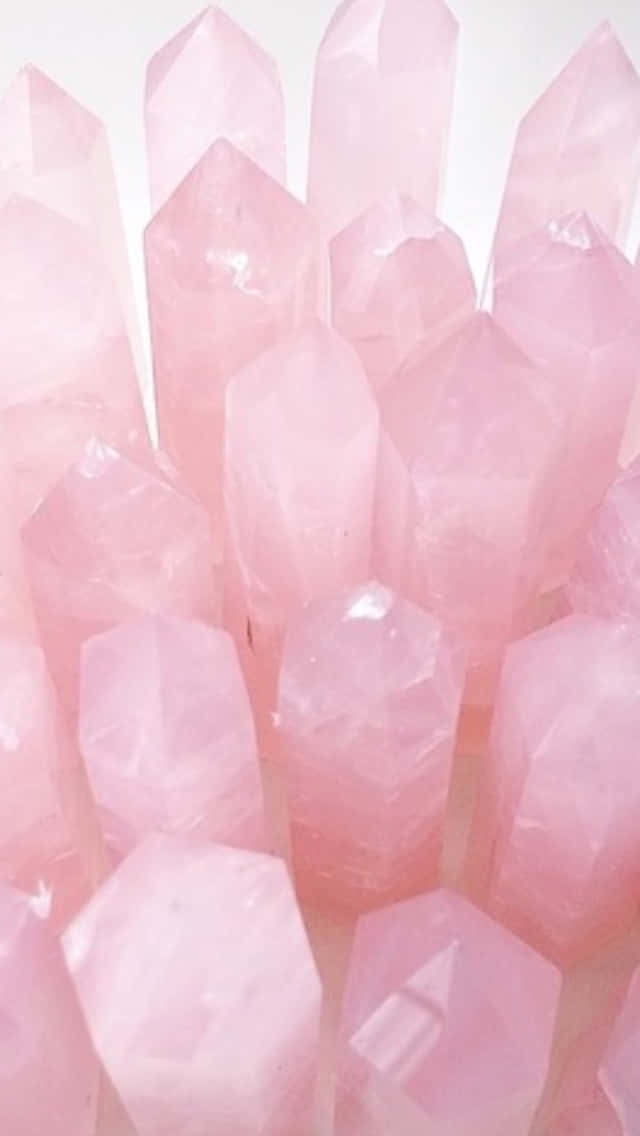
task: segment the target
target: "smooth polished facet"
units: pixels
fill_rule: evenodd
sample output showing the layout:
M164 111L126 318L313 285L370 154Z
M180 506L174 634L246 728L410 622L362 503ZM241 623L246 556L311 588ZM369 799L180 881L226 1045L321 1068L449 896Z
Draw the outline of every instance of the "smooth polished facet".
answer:
M605 617L617 617L621 619L640 619L640 458L618 476L597 510L579 551L576 564L568 585L567 592L572 610Z
M320 985L284 863L269 856L164 836L151 836L134 850L69 928L63 939L66 956L97 1050L140 1136L187 1133L191 1136L289 1136L288 1118L310 1087L320 1000Z
M278 719L291 819L294 876L299 893L314 904L358 911L382 905L426 889L437 881L452 755L464 679L464 659L436 619L374 581L336 597L313 602L290 624L285 643L279 686Z
M233 642L228 634L199 622L158 615L147 615L116 627L85 642L82 651L78 737L109 847L121 856L146 834L155 830L196 835L230 845L258 848L264 840L261 786L251 711Z
M369 379L376 390L382 389L417 344L435 346L473 314L476 302L475 286L462 242L451 230L407 196L395 195L374 205L334 238L330 245L333 325L357 350Z
M375 202L394 192L407 194L428 211L437 211L448 139L456 64L458 24L443 0L343 0L333 17L317 54L313 100L308 199L327 236L333 236Z
M284 182L286 177L285 144L285 106L276 64L221 8L211 5L167 42L152 58L147 68L145 114L152 210L157 211L212 144L220 137L226 138L277 180Z
M606 1053L600 1075L602 1083L620 1118L622 1136L634 1136L640 1129L640 1081L637 1076L640 1065L640 970L638 970L622 1011L617 1022Z
M145 241L153 352L161 442L209 509L218 537L222 526L222 474L225 388L233 373L319 311L325 268L313 221L306 208L226 140L220 140L212 146L147 227Z

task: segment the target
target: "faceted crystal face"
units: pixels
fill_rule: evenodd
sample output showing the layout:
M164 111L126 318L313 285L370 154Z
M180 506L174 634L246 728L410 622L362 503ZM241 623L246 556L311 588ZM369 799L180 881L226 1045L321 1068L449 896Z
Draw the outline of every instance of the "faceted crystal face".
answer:
M134 465L113 449L93 439L79 459L49 493L23 529L26 558L39 627L50 667L67 710L76 709L79 655L83 640L144 611L212 619L218 615L220 598L220 574L207 517L201 506L178 484L169 467L151 460L146 467Z
M0 1019L2 1023L2 1045L0 1049L0 1128L13 1136L29 1136L45 1132L51 1136L94 1136L99 1083L99 1067L60 948L46 924L36 913L34 902L27 896L0 883Z
M567 587L572 610L608 617L618 617L622 619L640 619L640 461L636 460L629 468L621 473L611 487L594 516L578 555L577 562Z
M214 142L221 137L228 139L274 178L284 182L286 174L285 149L285 112L283 96L276 65L248 35L218 7L209 7L158 51L151 60L147 72L145 114L152 208L155 213Z
M306 208L226 140L215 143L151 222L145 240L158 414L162 442L210 510L215 525L221 527L221 482L225 388L232 374L319 309L322 271L320 249L312 219Z
M572 214L552 223L511 248L495 287L495 317L528 353L545 368L553 397L566 415L567 426L564 459L559 472L551 523L550 584L564 583L591 514L616 473L618 455L640 369L640 309L634 296L631 266L585 214Z
M251 711L234 645L229 635L199 622L152 615L119 626L88 641L83 647L80 688L79 741L109 846L121 855L151 830L193 833L228 844L255 848L264 837L260 777Z
M554 467L558 422L539 371L490 318L481 314L436 352L418 351L395 376L381 397L382 425L387 439L381 449L376 534L376 566L379 574L441 619L470 648L470 699L482 703L490 696L503 646L520 626L525 607L533 592L540 564L545 515L551 492L549 477Z
M640 724L640 704L637 693L640 670L640 634L636 626L611 623L576 614L512 646L507 654L494 719L487 776L478 807L488 846L492 849L488 909L546 953L564 963L585 955L633 919L637 904L640 839L637 822L639 802L634 773ZM470 848L470 856L480 855L480 848Z
M395 195L375 205L334 238L331 245L333 325L357 350L369 379L377 391L383 387L418 343L434 346L472 314L476 300L475 287L463 245L455 234L408 197Z
M520 125L508 178L495 241L496 273L502 273L501 257L515 241L571 210L585 209L612 239L623 238L640 171L640 78L608 23L600 25L528 113Z
M455 70L458 24L442 0L343 0L329 25L317 57L313 101L308 199L326 234L333 236L370 206L393 192L405 193L430 212L436 211L449 129Z
M556 968L456 894L439 891L362 917L358 926L345 997L342 1034L368 1067L381 1115L404 1119L408 1136L423 1132L433 1136L527 1136L545 1076L561 980Z
M0 458L0 634L33 640L35 636L35 625L28 583L25 577L24 557L16 507L14 475L3 454Z
M226 552L230 561L229 621L249 663L257 660L264 680L269 672L275 693L275 679L282 636L290 614L313 597L354 585L368 576L378 437L378 414L369 385L354 352L337 334L320 324L314 324L271 349L233 379L227 392L225 490L229 531Z
M640 1064L640 969L631 987L626 1001L611 1038L600 1075L603 1085L621 1120L620 1132L625 1136L640 1131L640 1083L637 1075Z
M451 761L464 675L463 659L437 620L374 581L335 598L314 602L289 626L280 677L278 714L289 799L295 877L299 892L319 906L329 904L357 911L382 904L422 890L437 878Z
M565 1112L554 1121L550 1136L625 1136L616 1111L609 1098L597 1082L589 1098Z
M0 380L0 428L7 458L14 471L18 514L26 518L63 472L79 455L88 438L97 433L130 453L143 453L148 446L148 436L129 338L123 321L122 308L110 276L86 230L27 198L12 197L0 210L0 354L3 364Z
M321 990L284 863L270 857L211 844L185 842L165 836L152 836L138 847L95 896L64 936L66 955L96 1047L140 1136L182 1132L201 1136L277 1136L286 1131L285 1119L306 1088L312 1064Z

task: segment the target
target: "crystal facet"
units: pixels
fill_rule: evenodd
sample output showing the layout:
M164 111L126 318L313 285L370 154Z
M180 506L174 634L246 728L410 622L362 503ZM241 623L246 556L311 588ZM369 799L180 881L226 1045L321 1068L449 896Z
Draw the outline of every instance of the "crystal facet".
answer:
M640 619L640 458L620 474L609 490L595 514L579 553L568 587L568 593L573 610L606 617L618 617L622 619Z
M343 0L329 26L317 55L312 118L308 201L328 235L333 236L375 202L394 192L405 193L432 213L437 209L449 131L456 58L458 25L443 0Z
M288 1136L287 1116L300 1093L307 1091L318 1018L320 987L284 863L269 856L157 835L147 838L121 865L70 927L63 938L67 960L98 1052L141 1136L181 1133L197 1136Z
M214 142L224 136L277 180L285 181L285 112L283 95L275 64L249 36L217 6L210 6L178 33L152 57L147 71L145 114L152 208L156 212Z
M633 1136L640 1131L640 1081L638 1077L640 1066L640 970L638 970L610 1041L601 1072L601 1080L622 1122L621 1133L625 1136Z

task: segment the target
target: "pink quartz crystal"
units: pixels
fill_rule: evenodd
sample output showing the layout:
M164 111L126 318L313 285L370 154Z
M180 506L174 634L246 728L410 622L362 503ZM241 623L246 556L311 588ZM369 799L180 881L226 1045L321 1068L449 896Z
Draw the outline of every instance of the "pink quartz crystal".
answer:
M475 287L463 245L455 234L411 199L403 195L395 195L376 204L335 237L330 246L331 257L333 322L338 331L354 345L374 388L381 389L418 343L433 346L446 337L474 311L476 298Z
M551 496L558 420L546 394L543 376L488 315L480 314L437 351L419 350L395 376L381 397L382 423L385 433L380 462L376 545L377 574L432 612L470 647L469 699L481 705L490 699L504 645L521 626L540 571L545 518Z
M284 863L265 855L157 835L147 838L116 871L72 925L64 937L66 955L96 1047L140 1136L284 1136L288 1115L307 1088L312 1067L320 997L319 983Z
M484 862L488 865L488 909L539 949L566 966L591 953L633 921L639 896L640 832L637 821L640 799L635 769L640 722L640 630L636 626L610 623L585 615L573 615L513 645L507 654L495 711L489 761L478 804L477 830L468 855L477 872Z
M0 455L0 634L33 640L35 636L35 624L28 582L25 575L24 557L19 525L19 518L15 497L15 477L6 460L5 455Z
M226 137L276 179L285 181L285 108L279 77L274 62L245 32L218 7L210 6L179 32L152 57L147 70L145 113L152 207L154 212L162 205L217 138Z
M0 883L0 1021L2 1029L0 1051L0 1130L8 1136L94 1136L99 1083L99 1067L59 945L36 909L36 903L26 895Z
M251 710L231 636L199 622L148 614L87 641L82 652L79 724L79 741L109 846L120 855L153 829L202 835L225 843L256 848L264 837L260 778Z
M307 209L226 140L216 141L152 221L146 232L145 243L159 424L162 443L210 510L218 534L221 527L224 402L226 384L233 373L302 322L316 314L322 289L323 265L314 224Z
M621 1119L623 1136L635 1136L640 1130L640 971L638 970L610 1041L601 1072L601 1080Z
M227 391L225 486L228 523L229 586L225 597L228 619L242 652L261 726L262 712L274 710L276 677L283 634L289 616L311 598L359 583L368 576L378 440L378 413L372 394L355 352L334 331L315 323L264 354L234 378Z
M612 239L624 239L640 171L640 78L608 22L600 25L526 115L518 131L495 240L496 273L502 272L502 257L512 243L571 210L585 210Z
M568 425L565 453L556 486L554 513L551 519L549 584L563 583L592 513L616 473L618 455L633 395L640 375L640 306L634 296L631 266L585 214L572 214L554 222L511 247L502 264L502 273L495 286L495 317L531 357L546 368L555 400L564 408Z
M561 980L556 968L456 894L440 891L364 916L358 925L345 997L342 1034L361 1057L369 1082L369 1094L377 1098L377 1113L389 1122L389 1132L409 1136L527 1136L544 1080Z
M310 149L309 201L327 235L334 235L373 203L394 192L406 193L432 213L437 207L447 146L452 103L458 28L453 15L442 0L343 0L333 17L317 54Z
M431 887L437 879L453 746L464 677L463 660L437 619L373 581L334 598L314 602L291 624L286 639L280 678L278 710L292 830L293 864L298 890L316 905L358 910L381 905Z
M596 512L579 552L576 565L568 585L568 594L573 610L608 617L619 617L623 619L640 619L640 458L618 476Z
M93 433L131 453L143 453L148 446L147 430L129 337L114 284L87 231L48 208L25 197L11 197L0 210L0 439L15 475L18 514L26 517L80 452Z
M219 614L220 580L208 519L202 508L158 461L139 467L99 441L91 440L79 459L49 493L22 530L37 619L50 666L66 708L73 713L76 707L80 646L85 639L144 611L212 619Z

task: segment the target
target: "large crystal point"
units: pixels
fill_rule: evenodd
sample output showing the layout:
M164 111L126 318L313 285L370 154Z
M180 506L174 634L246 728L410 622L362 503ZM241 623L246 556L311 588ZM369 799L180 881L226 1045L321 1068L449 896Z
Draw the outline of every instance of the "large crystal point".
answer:
M432 213L437 209L448 138L455 70L458 25L443 0L343 0L329 25L317 56L312 118L309 185L309 202L327 234L333 236L372 204L394 192L406 193Z
M600 25L523 119L519 129L504 196L495 242L496 274L501 274L503 254L513 242L568 212L584 209L612 239L623 239L640 172L640 77L608 23Z
M217 6L210 6L179 32L152 57L147 70L145 114L152 208L155 213L218 137L225 137L276 179L285 181L285 108L279 77L274 62L246 33Z
M292 1136L287 1123L312 1073L321 989L284 863L269 856L157 835L140 844L74 921L64 938L65 953L98 1052L140 1136L185 1133L197 1136Z
M222 467L225 387L233 373L302 322L318 313L324 269L313 222L306 208L225 139L213 145L148 226L145 241L155 373L161 441L210 510L218 532L221 527L222 499Z
M640 458L621 473L612 485L593 517L591 524L579 551L576 564L568 585L568 595L573 610L608 617L640 620Z
M373 581L334 598L314 602L289 626L280 677L278 710L292 830L293 863L298 891L315 905L360 910L377 906L432 887L437 879L454 738L464 678L463 660L436 619Z

